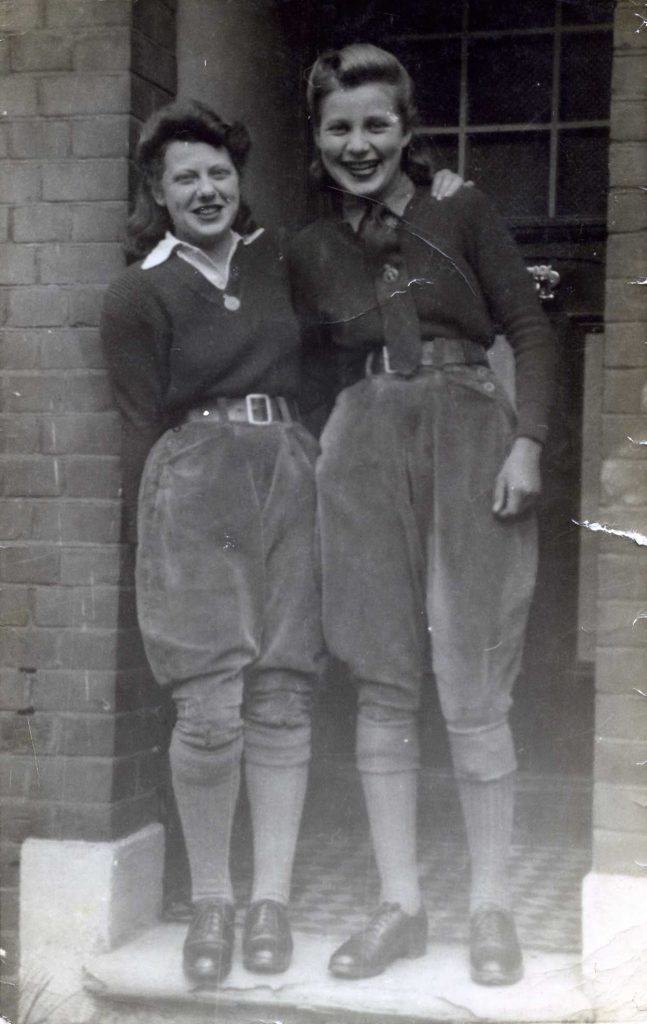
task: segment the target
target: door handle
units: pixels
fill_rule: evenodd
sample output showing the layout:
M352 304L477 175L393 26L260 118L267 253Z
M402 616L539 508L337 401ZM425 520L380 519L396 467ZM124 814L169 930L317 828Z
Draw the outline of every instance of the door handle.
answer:
M529 266L526 268L533 278L540 301L549 301L555 299L555 292L560 283L560 274L551 265L544 264Z

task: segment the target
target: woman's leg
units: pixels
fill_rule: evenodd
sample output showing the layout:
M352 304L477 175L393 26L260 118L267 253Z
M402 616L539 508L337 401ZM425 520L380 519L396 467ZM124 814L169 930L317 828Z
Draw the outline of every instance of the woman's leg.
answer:
M289 901L293 863L306 791L310 753L310 717L311 681L289 673L264 673L251 684L245 710L245 771L253 833L254 871L251 902L270 900L286 905Z
M254 862L254 872L251 902L270 900L287 905L289 901L293 864L307 785L308 765L280 766L257 765L246 761L245 770L253 832Z
M458 778L458 787L467 836L471 867L470 912L473 915L486 905L496 906L508 911L512 908L509 875L509 855L512 837L514 802L514 774L508 774L500 778L488 781Z
M416 857L416 823L418 744L416 717L420 680L428 662L428 639L424 611L424 549L411 498L412 451L419 410L431 401L426 389L413 382L375 377L343 392L322 436L322 456L317 468L323 556L324 631L332 653L347 663L360 681L357 754L384 901L399 904L405 913L414 914L421 908Z
M262 527L255 490L248 468L248 438L231 425L207 424L197 420L163 436L149 456L140 493L139 512L139 543L136 579L139 622L151 667L159 683L172 685L178 714L170 749L172 778L191 867L194 913L184 946L184 969L191 978L207 985L222 980L230 968L234 937L234 913L229 865L229 848L239 786L242 732L243 671L258 656L262 631L263 572Z
M250 689L246 705L245 728L245 770L253 837L254 868L251 901L246 917L243 938L243 961L248 970L265 973L277 973L286 970L290 963L293 946L287 911L290 896L292 873L306 790L310 755L310 681L289 674L263 673Z
M323 654L320 600L317 585L317 555L315 545L315 507L314 462L319 450L315 441L300 425L278 427L270 473L254 474L255 490L261 511L264 576L263 581L263 630L260 654L246 676L244 749L246 778L252 822L254 847L254 876L251 901L272 900L285 905L289 900L292 868L306 790L310 747L311 700ZM259 444L267 443L263 430L256 439Z
M469 847L471 870L470 903L470 959L472 980L484 984L510 984L519 980L523 973L523 960L511 911L512 903L509 881L509 856L512 837L514 801L514 751L507 720L491 729L456 730L455 722L449 735Z
M398 700L400 692L384 685L361 681L359 685L359 708L357 728L357 762L365 798L374 850L381 886L381 902L398 903L405 914L416 915L420 909L421 903L417 859L417 798L419 755L418 733L415 706L396 706L384 700ZM414 690L412 704L416 704L417 696Z
M446 372L447 385L437 421L435 458L437 503L433 529L428 538L428 618L432 633L433 664L461 800L471 860L471 954L473 979L492 984L507 984L521 977L522 961L510 911L508 859L512 833L515 753L508 721L512 689L520 668L525 626L536 573L536 528L532 515L501 522L492 512L494 482L513 440L513 422L488 368L465 366Z
M421 410L431 399L419 381L375 377L343 392L322 436L322 455L317 471L323 562L324 630L329 647L338 658L347 663L359 682L357 757L381 886L381 904L366 926L333 954L329 967L336 976L355 978L378 974L399 957L423 954L428 930L419 887L416 848L418 743L416 715L420 682L427 670L429 643L424 610L425 549L412 502L413 447ZM424 503L427 511L433 507L431 500Z
M323 652L320 603L316 577L314 462L319 446L299 425L281 429L272 475L255 476L256 491L262 511L262 531L264 564L263 607L263 635L260 654L246 678L244 742L245 770L253 834L254 866L252 893L243 939L243 956L248 969L270 973L286 969L289 963L292 947L286 908L289 902L293 864L306 791L310 756L311 700Z
M178 716L170 747L171 774L190 866L192 883L193 915L183 947L184 972L193 980L208 985L221 982L230 971L234 942L234 907L229 865L230 841L240 782L240 762L242 747L242 722L240 716L242 680L206 677L176 687L174 693Z
M242 684L238 679L224 681L209 678L202 680L194 680L176 688L174 693L178 714L170 748L170 759L173 785L184 834L191 872L193 901L220 899L231 902L233 897L229 866L229 851L233 820L239 792L242 745L242 721L240 715Z
M381 902L364 929L355 934L332 955L329 968L338 977L357 978L377 975L397 958L421 956L425 952L427 935L427 918L421 903L416 852L416 823L418 743L415 709L417 690L407 691L362 680L359 685L360 708L358 717L357 756L381 886Z
M475 720L475 711L462 722L455 719L448 723L448 733L452 758L466 830L471 866L470 911L472 915L487 904L509 911L512 905L508 866L513 827L514 787L516 760L511 732L505 715L497 722L487 722L488 711L484 707L480 726Z

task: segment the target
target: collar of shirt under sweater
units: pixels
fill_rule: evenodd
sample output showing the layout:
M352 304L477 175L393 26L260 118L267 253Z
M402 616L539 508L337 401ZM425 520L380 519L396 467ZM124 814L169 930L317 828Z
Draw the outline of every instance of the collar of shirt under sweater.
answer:
M239 244L248 245L252 243L265 232L263 228L259 228L247 236L242 236L236 232L232 232L232 243L225 261L214 262L202 249L181 240L168 231L163 238L144 259L141 265L142 270L147 270L160 265L170 258L173 252L177 251L178 256L186 261L198 271L213 285L221 291L226 289L229 279L231 263Z

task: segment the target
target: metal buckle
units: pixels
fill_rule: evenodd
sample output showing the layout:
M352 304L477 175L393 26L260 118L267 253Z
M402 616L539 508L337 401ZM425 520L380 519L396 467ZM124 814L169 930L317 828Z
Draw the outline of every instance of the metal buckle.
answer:
M387 374L397 374L397 370L392 369L388 350L387 346L382 346L382 352L383 372Z
M267 425L273 422L272 408L270 397L266 394L248 394L245 398L247 417L249 423L255 425ZM256 415L260 413L260 418Z

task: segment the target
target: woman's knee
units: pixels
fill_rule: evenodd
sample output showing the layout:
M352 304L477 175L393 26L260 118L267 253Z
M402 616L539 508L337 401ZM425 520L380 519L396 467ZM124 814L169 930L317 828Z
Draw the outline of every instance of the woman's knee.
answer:
M294 675L268 675L251 689L245 704L244 746L246 759L251 763L273 766L287 766L306 763L310 758L312 689L311 680Z
M169 757L173 779L187 784L202 785L216 784L228 776L240 763L242 752L242 723L234 724L203 722L201 728L188 730L177 723L173 731L169 752Z
M357 764L360 771L368 773L393 773L418 769L420 761L419 738L417 714L420 693L416 687L399 687L362 680L359 685L359 703L356 745Z
M359 679L357 684L359 716L367 720L378 722L389 722L410 721L415 719L419 708L421 687L419 681L402 682L397 684L379 682L371 680Z
M462 726L456 723L448 724L448 734L454 772L457 777L478 781L492 781L516 771L517 764L512 733L507 719L483 726Z
M295 672L276 672L264 671L251 681L245 692L244 714L245 722L276 728L297 728L310 723L314 680L308 676Z
M175 776L187 781L206 784L215 781L220 774L229 771L232 765L238 764L241 758L243 725L241 715L240 702L236 698L235 687L206 687L192 687L191 695L174 695L177 712L177 718L172 737L170 749L171 765Z

